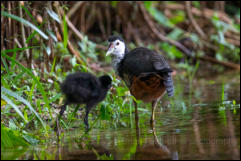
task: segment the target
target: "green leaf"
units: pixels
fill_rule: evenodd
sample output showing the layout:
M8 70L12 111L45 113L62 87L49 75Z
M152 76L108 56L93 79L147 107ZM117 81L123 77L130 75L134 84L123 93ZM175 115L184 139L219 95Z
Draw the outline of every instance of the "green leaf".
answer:
M5 149L6 148L13 148L17 146L26 146L30 145L22 138L24 137L22 137L20 132L15 130L12 130L6 127L2 124L1 125L1 151ZM2 157L2 153L1 155L1 159L3 159ZM8 156L7 158L9 159ZM5 155L4 157L6 157Z
M33 16L28 10L29 9L25 8L22 4L21 7L21 9L22 7L27 14L28 14L31 19L35 24L35 25L39 25L38 24L36 20Z
M145 6L148 6L147 9L147 10L153 17L156 21L166 27L170 27L170 28L174 27L174 26L166 16L161 12L157 9L153 7L149 6L149 3L148 5Z
M1 51L1 55L3 52L4 54L9 53L20 51L22 51L28 49L34 48L38 48L40 46L33 46L31 47L26 47L20 48L8 49Z
M51 52L51 48L48 46L44 48L46 49L45 50L48 56L50 56Z
M41 83L40 83L38 78L36 77L35 76L29 69L25 67L20 63L11 57L10 57L4 53L1 53L2 55L13 62L14 62L24 71L30 76L31 76L37 85L38 88L42 94L42 95L44 99L45 105L48 107L50 116L52 119L52 116L50 108L49 101L46 95L46 92L45 92L43 87Z
M144 5L147 10L149 10L151 7L152 2L150 1L144 1Z
M15 15L10 14L4 11L1 11L1 15L4 16L9 17L22 23L25 25L30 27L41 35L44 39L48 40L48 36L40 30L34 25L28 21L22 18Z
M47 9L47 12L50 16L52 18L58 22L58 23L62 23L61 22L58 16L54 11Z
M200 9L200 2L198 1L192 1L193 6L199 9Z
M110 120L110 110L108 106L104 106L102 105L100 109L100 116L102 120Z
M51 73L55 72L54 71L56 60L57 57L55 56L53 61L51 69Z
M57 38L52 31L51 31L47 29L47 32L55 42L58 42Z
M115 8L117 5L117 3L120 1L111 1L111 6Z
M23 138L29 143L32 145L35 145L40 141L36 139L31 136L26 134L22 134Z
M67 48L68 38L68 30L66 20L66 16L64 13L63 22L63 37L64 41L63 44L64 42L64 47Z
M180 37L183 33L183 31L177 28L178 29L175 29L166 36L169 38L175 40L179 40Z
M161 46L162 49L166 52L167 56L171 58L172 59L178 58L182 58L183 56L182 52L178 50L175 46L170 45L167 43L162 43Z
M11 96L20 101L26 105L27 105L27 106L30 110L31 111L32 111L41 123L45 129L46 127L43 121L38 114L34 109L29 102L22 97L18 95L18 94L3 87L1 87L1 91ZM5 98L6 98L7 97L3 97ZM8 100L4 99L6 100L6 101ZM8 101L9 102L9 99Z
M1 98L5 100L8 104L12 106L22 119L26 122L28 122L23 115L23 114L16 104L15 104L10 100L12 99L10 99L5 95L2 93L1 94Z
M26 44L38 33L35 31L31 33L26 40L25 44L26 42ZM37 26L39 30L43 25L45 23L43 23L39 26Z
M185 19L185 15L184 11L178 11L176 15L177 16L174 16L169 19L171 23L173 23L175 25L184 21Z
M1 62L2 62L7 73L9 73L9 68L5 60L2 56L1 54Z

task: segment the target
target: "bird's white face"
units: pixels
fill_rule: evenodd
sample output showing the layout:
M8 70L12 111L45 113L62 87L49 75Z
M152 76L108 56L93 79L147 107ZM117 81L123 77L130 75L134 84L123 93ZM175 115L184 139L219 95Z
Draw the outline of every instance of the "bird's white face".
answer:
M106 56L111 55L115 56L116 57L122 57L120 58L124 57L125 51L125 43L117 39L117 40L114 41L109 43L109 48L106 54Z

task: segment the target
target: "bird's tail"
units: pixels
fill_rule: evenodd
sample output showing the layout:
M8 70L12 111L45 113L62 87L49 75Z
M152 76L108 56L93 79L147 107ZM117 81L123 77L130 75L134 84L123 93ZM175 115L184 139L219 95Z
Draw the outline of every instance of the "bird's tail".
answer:
M163 82L166 88L167 93L169 97L173 96L174 94L174 89L172 77L171 72L169 72L165 74L164 77L164 81Z

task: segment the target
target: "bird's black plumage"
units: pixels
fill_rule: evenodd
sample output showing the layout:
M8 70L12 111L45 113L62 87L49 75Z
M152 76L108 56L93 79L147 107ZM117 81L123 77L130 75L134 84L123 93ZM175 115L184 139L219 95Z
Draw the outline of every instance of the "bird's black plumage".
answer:
M64 113L65 110L67 105L72 104L85 104L86 106L86 113L84 121L88 130L88 114L91 108L97 104L104 99L107 93L111 86L112 79L108 76L106 75L99 77L98 78L91 74L90 73L76 72L77 73L69 74L61 85L61 91L65 94L66 98L65 104L61 107L60 116Z
M112 42L116 40L120 40L120 41L124 42L124 39L122 37L115 35L113 35L108 38L108 42Z
M131 76L137 76L141 74L142 73L153 73L153 72L158 74L163 78L163 82L166 87L166 89L168 96L173 96L174 91L173 86L173 84L171 74L172 70L169 66L165 59L162 55L143 47L139 47L125 54L125 55L122 61L120 62L118 70L119 73L121 78L124 78L124 74L128 75L130 79L129 81L133 81L132 80ZM132 84L130 83L132 82L128 83L126 84ZM124 80L127 81L129 80Z
M157 102L164 94L166 90L168 96L173 96L174 92L174 88L171 74L172 70L165 59L162 55L143 47L139 47L129 52L125 43L123 39L119 36L111 36L108 40L110 46L106 54L112 56L112 64L114 68L118 75L122 78L129 89L131 94L138 100L141 100L145 102L152 102L152 108L151 125L154 121L154 115ZM137 104L134 100L135 108L135 118L138 128L138 111Z

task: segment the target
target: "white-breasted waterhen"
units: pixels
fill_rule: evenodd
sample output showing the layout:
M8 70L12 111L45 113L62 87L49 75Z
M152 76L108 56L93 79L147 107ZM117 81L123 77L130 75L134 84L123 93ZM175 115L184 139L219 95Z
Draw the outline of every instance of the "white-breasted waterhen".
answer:
M108 40L109 46L106 56L111 55L112 59L112 63L113 67L122 80L123 79L125 83L129 89L131 94L138 100L141 100L145 102L152 102L152 108L151 123L155 122L154 121L154 114L157 102L164 94L166 91L169 97L174 96L174 89L172 77L172 70L165 59L163 55L160 54L148 49L143 47L139 47L129 51L128 50L127 46L124 41L120 36L110 36ZM134 100L135 108L135 118L138 123L138 116L137 105Z

